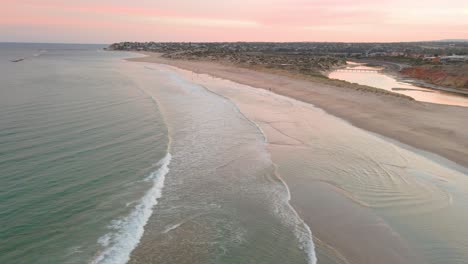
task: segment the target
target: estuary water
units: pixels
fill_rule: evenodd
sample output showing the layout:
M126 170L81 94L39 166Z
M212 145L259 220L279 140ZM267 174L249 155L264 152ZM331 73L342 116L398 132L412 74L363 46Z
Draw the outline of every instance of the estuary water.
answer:
M358 63L348 62L348 66L344 69L340 69L329 73L328 77L332 79L337 79L369 86L394 92L403 94L411 97L418 101L440 104L461 106L468 107L468 96L465 96L456 94L423 87L407 82L402 81L390 75L380 72L381 67L365 66L364 64Z

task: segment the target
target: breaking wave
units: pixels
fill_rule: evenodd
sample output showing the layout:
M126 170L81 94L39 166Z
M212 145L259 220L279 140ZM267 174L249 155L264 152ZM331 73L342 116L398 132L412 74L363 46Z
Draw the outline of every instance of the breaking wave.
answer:
M136 204L128 216L112 221L109 228L113 230L98 239L98 243L104 248L91 262L93 264L105 264L110 263L114 264L125 263L129 261L131 252L139 243L144 232L144 228L153 211L153 207L157 204L157 200L161 197L165 179L165 175L169 172L169 165L172 157L169 152L165 157L158 162L159 169L149 175L145 180L154 182L152 186Z

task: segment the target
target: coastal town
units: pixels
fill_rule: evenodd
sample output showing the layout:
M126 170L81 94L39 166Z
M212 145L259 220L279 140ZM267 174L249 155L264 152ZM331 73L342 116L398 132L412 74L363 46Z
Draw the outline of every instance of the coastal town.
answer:
M461 89L468 89L468 42L451 40L451 41L412 42L392 43L344 43L322 42L295 42L291 43L275 42L219 42L213 43L175 42L121 42L110 45L108 50L117 50L161 53L163 57L170 59L197 60L213 61L258 69L275 69L317 77L325 77L327 72L338 67L343 67L347 61L355 61L381 65L389 67L397 65L395 70L408 77L420 79L432 84L446 86Z
M204 51L213 53L220 52L257 52L280 53L305 54L320 56L331 56L343 58L388 57L426 58L443 57L448 57L447 62L452 57L457 61L464 60L468 60L468 42L459 41L461 42L451 41L453 42L414 42L392 43L363 43L319 42L227 42L219 42L213 43L205 42L201 43L185 42L124 42L112 44L109 48L117 50L131 50L148 51L170 53L184 51Z

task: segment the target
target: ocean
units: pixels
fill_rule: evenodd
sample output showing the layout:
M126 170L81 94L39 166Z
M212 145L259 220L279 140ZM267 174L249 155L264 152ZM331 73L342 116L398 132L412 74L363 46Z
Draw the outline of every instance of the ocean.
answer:
M153 263L202 264L256 264L429 263L468 263L468 229L463 227L468 219L468 181L466 169L448 160L358 128L311 105L261 89L165 65L125 61L140 54L102 50L105 45L36 44L3 43L0 48L0 263L141 264Z
M265 138L257 126L245 117L232 102L211 92L166 68L127 62L123 58L138 56L130 53L104 51L101 45L29 44L3 43L0 47L0 263L316 263L312 233L289 204L289 190L279 176L266 148Z

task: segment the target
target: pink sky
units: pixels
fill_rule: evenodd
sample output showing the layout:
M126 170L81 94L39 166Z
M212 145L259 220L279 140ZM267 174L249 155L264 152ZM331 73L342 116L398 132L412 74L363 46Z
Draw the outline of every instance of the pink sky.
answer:
M343 41L347 42L392 41L407 41L463 38L468 40L468 0L375 0L235 0L61 0L2 0L0 12L0 41L54 42L95 43L109 43L128 40L133 41Z

